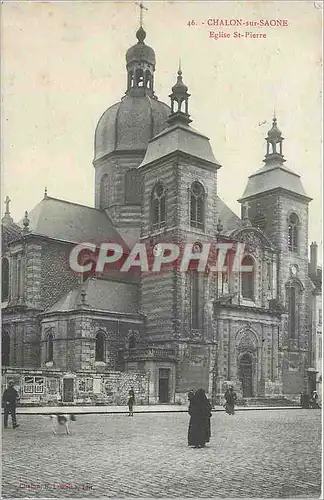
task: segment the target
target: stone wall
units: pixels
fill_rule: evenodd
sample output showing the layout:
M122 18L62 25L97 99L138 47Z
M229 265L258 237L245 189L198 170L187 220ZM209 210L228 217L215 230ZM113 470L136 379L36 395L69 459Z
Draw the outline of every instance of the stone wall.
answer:
M129 388L134 387L136 405L147 404L149 391L147 375L140 373L124 373L116 371L109 371L104 374L100 374L92 372L87 372L63 373L56 370L26 370L9 368L2 378L2 392L10 380L14 380L16 389L20 395L20 405L49 405L56 406L64 391L64 380L73 378L74 382L74 395L72 404L78 405L118 405L127 406Z
M179 344L179 362L177 368L177 377L176 398L180 398L182 394L186 396L190 390L198 390L199 388L203 388L207 394L212 392L211 380L213 368L214 367L215 347L206 343L194 342L189 342Z
M140 227L141 205L140 195L137 203L128 203L126 189L126 173L131 169L135 169L142 161L144 154L131 152L130 155L124 152L121 154L116 153L97 162L95 166L95 207L100 209L100 183L103 176L108 174L109 180L109 194L108 192L109 201L106 210L109 216L116 226L127 227ZM139 187L141 184L140 177L139 179Z
M62 370L79 371L79 370L103 372L120 368L119 352L128 348L128 340L131 335L135 335L136 343L140 344L142 331L142 320L130 317L120 318L105 314L98 315L85 308L63 315L58 314L43 318L42 323L42 340L41 357L42 367L46 367L46 347L47 337L50 332L54 336L53 355L52 367ZM95 337L100 330L105 336L105 362L95 362Z
M2 329L9 334L10 342L10 366L17 367L36 368L40 366L40 346L41 332L39 319L36 316L37 311L31 310L26 310L21 307L16 307L4 312L2 316Z
M80 283L80 277L75 274L71 269L69 263L69 256L72 249L73 245L56 242L52 241L48 242L42 242L42 253L41 258L42 262L40 295L41 297L41 305L43 310L53 304L66 293L72 289Z

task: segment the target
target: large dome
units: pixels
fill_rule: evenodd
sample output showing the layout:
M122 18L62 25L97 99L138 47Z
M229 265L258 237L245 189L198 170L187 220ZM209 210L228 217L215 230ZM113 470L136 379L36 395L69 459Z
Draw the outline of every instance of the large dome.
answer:
M116 151L146 150L148 145L149 140L163 130L167 124L167 120L171 112L169 106L153 97L153 99L147 95L138 96L130 95L126 95L120 102L107 109L101 117L98 123L95 134L95 152L94 161L98 160L109 153Z

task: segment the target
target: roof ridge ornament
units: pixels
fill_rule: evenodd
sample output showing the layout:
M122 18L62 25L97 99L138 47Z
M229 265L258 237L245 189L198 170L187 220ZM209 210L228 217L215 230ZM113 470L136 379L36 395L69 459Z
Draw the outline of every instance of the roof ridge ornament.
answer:
M30 232L30 230L29 225L30 221L28 217L28 213L26 209L25 214L23 221L23 233L26 234Z

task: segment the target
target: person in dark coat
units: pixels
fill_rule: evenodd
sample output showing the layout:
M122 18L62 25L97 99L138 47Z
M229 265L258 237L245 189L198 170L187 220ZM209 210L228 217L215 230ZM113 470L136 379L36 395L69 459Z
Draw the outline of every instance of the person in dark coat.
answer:
M8 418L10 413L11 415L13 428L19 427L19 424L17 424L16 415L16 409L17 401L19 398L19 393L15 390L13 381L10 381L7 388L3 394L2 401L4 409L4 428L8 428Z
M135 396L134 391L132 386L128 394L129 396L127 404L128 404L129 414L128 416L133 416L133 409L135 401Z
M225 401L226 401L225 408L226 413L227 413L230 415L234 415L234 407L237 396L235 392L234 391L233 386L230 386L226 391L224 395Z
M211 434L210 427L211 409L211 405L207 398L204 389L198 389L190 401L188 412L190 416L190 419L188 431L188 446L192 446L196 448L201 448L205 447L205 444L210 441Z

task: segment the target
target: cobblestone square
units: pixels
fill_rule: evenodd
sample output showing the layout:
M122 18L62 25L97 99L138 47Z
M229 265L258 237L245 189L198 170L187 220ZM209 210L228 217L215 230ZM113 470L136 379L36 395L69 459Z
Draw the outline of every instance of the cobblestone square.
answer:
M3 498L24 497L80 497L93 498L105 496L114 498L137 497L189 497L194 498L205 497L262 497L266 498L285 497L319 497L321 486L321 410L285 410L263 411L239 411L232 417L218 411L212 415L212 436L210 445L204 449L193 449L187 447L187 427L189 418L186 413L135 414L134 419L123 415L78 415L76 423L72 425L72 436L64 435L63 426L59 435L51 435L51 420L47 417L35 415L19 416L20 428L3 430L3 473L2 492Z

